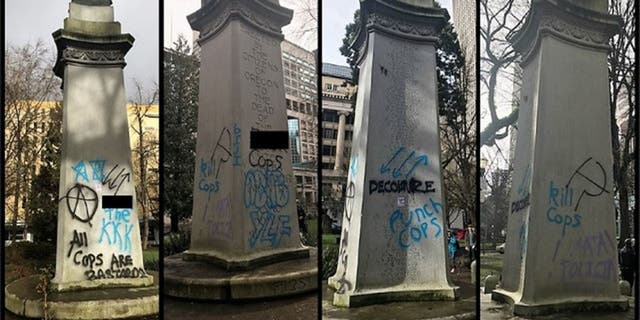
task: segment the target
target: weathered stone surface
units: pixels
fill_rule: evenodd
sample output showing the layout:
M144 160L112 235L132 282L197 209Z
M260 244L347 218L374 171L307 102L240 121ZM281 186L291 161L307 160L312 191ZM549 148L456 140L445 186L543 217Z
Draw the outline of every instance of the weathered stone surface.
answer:
M553 1L535 1L523 28L513 37L514 47L523 54L523 80L513 181L501 288L494 292L493 298L515 304L514 313L519 314L553 312L567 308L590 308L626 305L626 300L620 296L617 277L618 265L615 232L611 145L611 132L608 107L607 40L618 27L618 18L593 13L591 19L584 11L579 15Z
M54 35L59 52L55 70L64 80L62 159L60 173L60 202L58 216L58 227L55 277L51 282L55 290L68 291L92 288L143 286L152 286L153 278L144 270L131 159L131 153L123 78L124 56L134 40L130 35L119 35L103 42L100 35L85 34L80 38L70 36L67 29L57 31ZM91 7L86 7L81 10L70 10L70 19L75 19L77 15L85 17L103 17L110 15L103 10L108 8L94 7L99 13L90 13Z
M453 300L457 292L448 279L448 256L445 243L447 238L442 191L434 42L439 28L446 18L446 11L429 8L430 19L423 16L424 8L414 7L415 13L398 12L392 7L376 6L373 1L361 1L362 31L354 45L361 47L360 76L351 156L338 264L336 274L329 279L329 285L336 290L333 301L338 306L352 306L390 301Z
M184 255L176 255L165 258L164 293L168 296L201 300L217 300L224 301L254 299L285 296L317 290L317 249L310 249L311 256L305 259L283 261L255 268L251 270L231 271L215 266L205 261L184 259Z
M155 282L152 286L139 288L101 288L70 292L53 292L48 295L46 304L49 316L53 315L57 319L123 319L157 314L159 309L158 290L158 276L154 273ZM29 318L44 318L45 303L41 294L37 293L36 287L40 282L37 275L16 280L5 287L5 305L6 309L17 315Z

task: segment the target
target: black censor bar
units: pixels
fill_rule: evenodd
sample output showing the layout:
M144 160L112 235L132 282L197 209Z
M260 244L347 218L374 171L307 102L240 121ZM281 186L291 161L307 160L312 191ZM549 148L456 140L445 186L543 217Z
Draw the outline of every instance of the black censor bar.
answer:
M289 138L288 131L250 131L250 149L289 149Z
M126 196L124 195L120 196L116 196L102 195L102 209L122 209L124 208L131 209L133 204L132 196Z

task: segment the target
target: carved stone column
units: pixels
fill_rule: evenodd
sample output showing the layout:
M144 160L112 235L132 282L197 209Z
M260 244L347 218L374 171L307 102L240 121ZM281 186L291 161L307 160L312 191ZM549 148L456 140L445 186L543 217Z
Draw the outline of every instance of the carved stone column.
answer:
M130 146L128 117L123 72L126 54L134 42L132 35L121 33L120 23L115 21L113 8L110 1L71 1L69 8L69 17L64 20L64 28L52 33L59 53L53 72L63 79L63 103L62 136L55 276L51 282L52 293L44 301L37 288L43 283L38 276L26 277L9 284L5 289L5 303L8 310L24 317L45 318L45 312L60 319L85 319L132 318L153 315L159 312L157 277L150 274L144 267Z
M247 299L287 295L314 290L317 286L316 250L303 246L300 239L296 205L296 190L289 141L280 44L284 37L280 29L291 21L292 11L280 6L277 1L253 0L211 0L203 2L202 8L188 17L193 29L200 32L201 61L199 105L191 241L189 250L181 254L165 259L165 272L166 294L176 297L217 300Z
M345 134L346 120L347 112L338 112L339 117L339 121L337 137L336 152L336 159L334 167L334 171L341 172L343 171L344 153L344 146Z

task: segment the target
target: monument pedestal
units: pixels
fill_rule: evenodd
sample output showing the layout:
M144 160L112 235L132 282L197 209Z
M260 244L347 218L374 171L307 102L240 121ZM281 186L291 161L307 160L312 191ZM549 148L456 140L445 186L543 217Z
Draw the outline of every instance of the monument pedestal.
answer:
M58 52L54 73L63 79L63 112L59 202L55 276L50 283L52 291L47 302L48 312L58 319L96 319L144 316L158 313L158 286L153 277L144 268L132 166L123 72L125 56L135 40L131 35L121 33L120 23L115 21L111 1L105 0L83 1L73 0L69 6L69 17L64 20L64 28L53 33ZM44 303L40 294L35 293L36 278L19 279L5 288L7 309L17 314L41 317Z
M223 301L256 299L288 296L316 290L317 286L317 250L313 247L308 258L274 262L249 269L232 271L213 265L209 262L200 260L193 260L180 254L165 258L164 289L164 294L174 297L202 300L216 300Z
M493 292L492 299L512 304L516 315L538 315L568 310L627 309L628 302L620 294L618 286L618 259L615 232L615 219L613 177L607 60L609 38L619 30L619 18L606 14L607 0L571 1L535 0L522 28L511 40L515 49L522 54L523 81L518 126L518 132L504 262L501 288Z
M434 7L433 1L399 1L361 0L360 33L353 46L359 49L360 78L355 113L354 131L338 264L336 274L327 282L336 292L333 299L334 305L348 307L392 301L441 300L456 300L458 288L452 285L448 277L447 235L441 174L435 43L439 33L448 18L446 11Z
M201 61L196 168L194 183L193 217L190 248L184 253L165 259L166 295L184 298L218 300L248 299L280 296L314 290L317 286L317 253L303 246L300 240L295 197L296 191L290 152L281 55L282 27L290 22L292 15L291 10L281 7L277 1L257 0L252 1L229 0L225 1L204 1L201 9L188 17L192 28L200 32Z
M156 272L151 274L154 280L153 286L126 288L95 288L77 291L50 292L45 303L43 295L37 292L37 287L41 282L38 276L22 278L13 282L5 287L5 305L6 309L21 317L41 319L45 318L45 305L49 317L57 319L128 319L157 314L159 310L158 291L158 282L159 276Z

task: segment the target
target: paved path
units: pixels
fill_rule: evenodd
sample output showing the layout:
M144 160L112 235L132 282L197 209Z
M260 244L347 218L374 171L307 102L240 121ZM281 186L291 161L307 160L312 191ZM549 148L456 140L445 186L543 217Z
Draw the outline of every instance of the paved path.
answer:
M633 320L634 318L635 308L633 308L634 302L632 298L629 299L631 308L626 312L609 313L595 312L567 313L531 318L513 316L512 311L510 306L506 304L501 304L491 300L491 294L481 294L481 320L501 320L505 319L512 320L527 320L531 319L540 320Z

